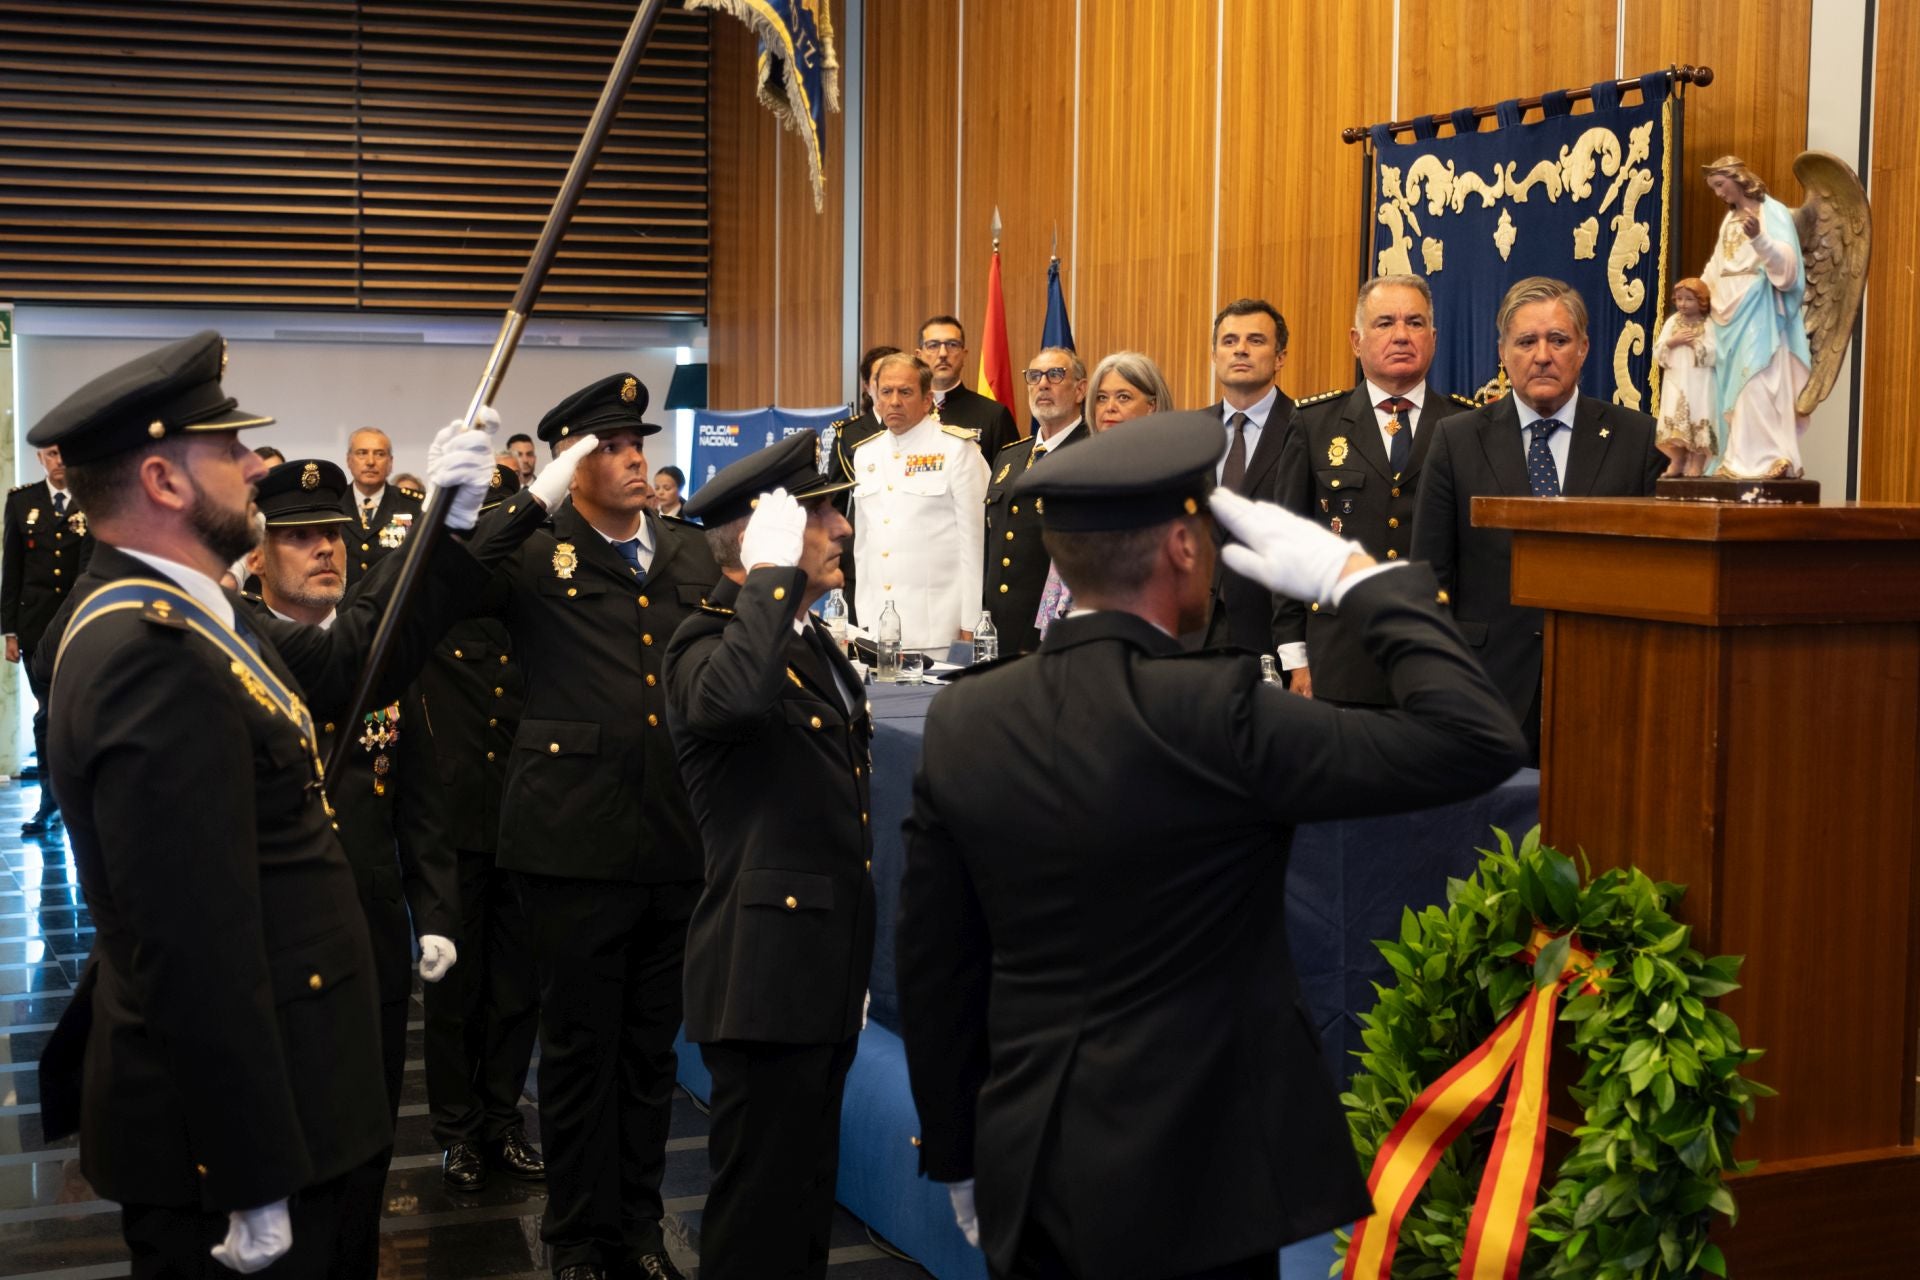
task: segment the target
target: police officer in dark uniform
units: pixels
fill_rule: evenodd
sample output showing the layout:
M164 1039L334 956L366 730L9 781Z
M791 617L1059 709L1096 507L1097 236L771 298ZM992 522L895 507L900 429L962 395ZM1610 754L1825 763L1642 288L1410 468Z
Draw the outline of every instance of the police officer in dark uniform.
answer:
M375 593L324 629L246 618L216 578L252 542L251 489L267 468L236 434L272 419L240 409L219 385L226 344L206 330L98 377L48 413L29 439L62 448L75 494L100 541L58 642L47 765L64 804L79 877L99 932L85 974L40 1063L42 1118L49 1141L79 1128L82 1172L101 1195L120 1202L135 1277L205 1274L209 1250L236 1270L256 1270L279 1257L276 1276L336 1275L354 1240L376 1234L378 1205L354 1198L349 1175L392 1141L380 1055L376 969L365 916L319 782L318 729L307 707L346 699L385 601ZM435 548L418 602L396 633L396 665L421 662L457 607L486 581L485 569L451 541ZM450 529L470 528L490 471L491 445L484 433L446 434L433 480L451 490Z
M347 581L350 588L392 551L402 548L424 508L424 494L413 488L387 483L393 464L390 438L375 428L360 428L349 439L348 465L353 485L340 497L340 509L354 519L347 535Z
M1284 507L1362 545L1379 560L1395 561L1408 555L1420 472L1437 422L1474 405L1464 398L1443 394L1426 381L1435 350L1431 295L1424 278L1411 275L1374 277L1361 286L1350 341L1365 379L1356 387L1304 399L1297 404L1280 460L1277 500ZM1391 706L1393 698L1384 673L1366 649L1357 630L1341 626L1337 612L1327 600L1303 602L1275 596L1275 628L1290 689L1335 703L1362 706Z
M444 1150L443 1176L450 1189L474 1192L486 1183L489 1162L519 1180L544 1180L545 1161L527 1139L519 1107L538 1027L538 1000L524 913L510 874L495 867L501 796L525 688L504 622L484 615L456 623L420 676L448 801L446 835L458 861L461 963L444 980L425 989L424 1071L432 1131ZM521 492L518 469L500 464L482 512L498 507ZM487 587L488 608L499 609L509 591L505 579L497 579Z
M720 576L700 528L648 512L651 474L644 455L646 388L625 372L582 388L545 415L535 433L557 451L529 491L555 503L552 516L512 498L485 518L476 547L484 557L490 538L526 539L505 565L510 590L500 611L526 679L526 702L507 770L496 865L518 874L541 994L539 1104L549 1197L542 1233L562 1280L591 1280L603 1276L677 1277L662 1235L660 1190L676 1066L673 1044L681 1019L681 959L704 871L700 844L667 729L662 664L668 640ZM551 490L565 463L578 460L578 471Z
M1221 420L1206 412L1155 415L1095 438L1028 475L1019 496L1043 505L1046 540L1078 611L1052 624L1038 653L971 669L931 705L909 822L897 941L903 1035L919 1119L923 1172L948 1183L961 1227L977 1234L994 1277L1276 1278L1278 1247L1368 1213L1368 1193L1315 1035L1300 1013L1284 913L1288 848L1295 823L1451 801L1493 785L1517 764L1525 745L1516 722L1439 607L1434 577L1423 565L1376 565L1359 547L1274 506L1215 489ZM1254 654L1180 649L1209 608L1216 542L1211 514L1241 542L1223 550L1230 567L1264 589L1338 598L1374 654L1391 656L1392 714L1335 709L1262 684Z
M869 809L871 728L860 678L807 609L840 583L840 564L850 557L851 530L828 499L841 482L819 475L815 434L805 430L728 467L704 486L689 506L704 522L723 577L673 639L666 658L669 721L706 851L707 881L689 929L686 964L686 1028L713 1077L710 1161L714 1177L701 1225L701 1275L709 1280L825 1276L834 1201L842 1091L856 1048L875 935Z
M45 764L48 689L36 678L31 660L52 617L65 601L70 589L86 566L92 546L84 513L73 503L59 449L51 446L37 451L48 478L12 489L6 500L0 559L0 630L4 630L7 661L23 664L36 704L32 724L37 763ZM22 826L22 836L46 833L59 823L59 809L43 774L38 811Z

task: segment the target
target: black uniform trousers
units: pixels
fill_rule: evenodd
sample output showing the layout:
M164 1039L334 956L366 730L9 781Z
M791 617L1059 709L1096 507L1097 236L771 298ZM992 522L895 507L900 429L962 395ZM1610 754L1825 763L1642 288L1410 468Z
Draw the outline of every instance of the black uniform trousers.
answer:
M211 1258L211 1249L225 1239L230 1224L227 1212L187 1210L175 1207L130 1204L123 1206L123 1235L132 1253L131 1274L134 1280L231 1280L237 1273ZM361 1171L355 1170L299 1191L288 1201L293 1243L289 1252L270 1266L254 1274L265 1280L330 1280L375 1273L352 1268L345 1262L350 1251L341 1234L353 1216L344 1206L353 1195L349 1184Z
M47 751L49 681L41 677L42 667L32 663L32 654L22 647L20 665L26 673L28 685L35 702L31 726L42 793L38 810L43 814L57 807L57 797L53 797Z
M549 876L518 872L540 992L538 1095L541 1137L547 1164L548 1205L541 1231L555 1271L574 1263L612 1268L640 1253L663 1251L661 1185L677 1061L673 1046L682 1018L682 967L688 922L702 886L697 882L635 883Z
M723 1040L701 1045L702 1057L713 1078L710 1145L712 1181L701 1224L700 1267L702 1280L821 1280L826 1274L834 1210L843 1092L858 1043L857 1035L838 1044L808 1045Z
M439 982L423 986L425 1012L424 1063L433 1137L443 1149L457 1142L494 1143L523 1128L519 1107L538 1030L538 999L525 914L513 876L495 869L493 853L463 850L458 853L462 958Z

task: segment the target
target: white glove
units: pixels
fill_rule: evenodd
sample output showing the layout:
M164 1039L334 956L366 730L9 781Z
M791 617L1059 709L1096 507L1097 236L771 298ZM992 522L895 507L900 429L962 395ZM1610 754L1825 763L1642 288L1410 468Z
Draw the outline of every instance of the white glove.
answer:
M808 513L782 487L760 496L741 538L741 563L750 570L760 565L791 567L798 563L803 547Z
M1270 503L1251 501L1224 488L1215 488L1210 499L1213 514L1237 541L1222 547L1222 559L1228 568L1290 598L1307 602L1330 600L1350 557L1368 554L1360 544L1345 540L1321 526Z
M448 489L447 527L457 531L471 530L476 522L480 506L489 492L496 468L495 454L489 434L483 429L462 430L460 421L454 421L440 431L430 447L427 480L430 490Z
M437 982L458 962L457 949L451 940L439 935L422 935L419 939L421 955L419 971L423 980L430 983Z
M968 1243L974 1247L979 1248L979 1236L974 1192L975 1180L970 1178L963 1181L949 1184L948 1189L956 1221Z
M211 1248L211 1256L222 1265L242 1274L250 1274L264 1269L289 1251L292 1243L292 1233L287 1200L283 1199L258 1208L229 1212L229 1230L223 1242Z
M589 433L577 438L577 442L557 455L536 477L529 487L529 492L547 511L552 511L567 497L575 470L583 459L590 454L597 444L597 435Z
M456 418L438 433L429 448L427 463L429 473L433 470L444 450L445 443L460 432L464 425L464 420ZM474 429L484 431L490 435L501 427L501 417L490 404L481 407L474 424Z

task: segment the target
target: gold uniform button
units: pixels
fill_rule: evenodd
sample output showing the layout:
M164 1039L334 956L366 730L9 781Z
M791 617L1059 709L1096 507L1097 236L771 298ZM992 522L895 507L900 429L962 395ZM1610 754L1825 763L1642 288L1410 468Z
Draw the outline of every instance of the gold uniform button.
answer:
M464 656L463 651L457 648L453 652L453 656L457 658L463 658Z
M1017 515L1019 511L1019 507L1017 503L1011 505L1010 514Z
M1014 541L1014 533L1011 529L1005 532L1004 539L1009 542Z
M810 728L817 731L823 727L823 722L819 716L812 716L809 721Z
M1330 481L1330 486L1336 489L1341 487L1342 481L1337 478Z
M650 633L643 633L642 637L641 637L643 645L650 646L653 644L653 638Z
M489 718L487 723L489 728L496 728L498 723L496 718Z
M1436 600L1437 604L1446 605L1450 604L1450 594L1443 590L1437 593Z
M486 754L486 759L491 762L495 760L496 758L495 752L489 750Z
M323 985L323 980L320 974L314 973L309 976L308 985L311 990L317 991L321 989Z
M202 1177L207 1176L208 1170L206 1164L200 1163L195 1166L198 1174Z
M504 697L504 687L496 687L493 694L497 697Z
M556 742L551 742L549 746L550 754L558 754L560 750L560 745Z
M639 596L637 600L639 607L644 608L649 607L649 599L645 594Z
M577 589L570 587L566 590L566 595L570 598L577 596Z
M1390 560L1396 560L1398 557L1398 550L1390 549L1387 554L1387 558Z
M336 820L330 823L332 830L339 831L339 824Z
M651 672L645 675L645 684L649 687L654 687L657 683L656 677Z
M855 764L854 771L856 778L863 776L861 766Z
M513 514L517 509L517 504L507 506L507 514Z
M370 551L370 545L364 542L361 547L362 551Z
M328 722L325 726L325 730L328 734L334 732L335 726L332 722Z
M366 571L368 568L367 562L362 561L364 562L360 562L360 567L362 571Z
M1397 498L1397 497L1401 496L1401 489L1398 487L1393 487L1390 492L1390 496Z
M1002 562L1002 567L1010 567L1011 563L1010 557L1003 557Z
M869 820L869 816L866 811L862 811L861 816L861 820L863 825L867 824Z
M1317 602L1313 602L1310 606L1310 610L1317 613L1320 609L1320 604Z
M872 867L872 863L870 859L866 861L866 870L870 873Z
M61 576L61 571L59 568L55 568L53 571L54 576Z
M772 593L773 598L777 601L783 601L786 594L784 587L775 587Z
M500 664L504 665L508 663L509 659L508 655L504 654L500 654L498 659Z
M53 553L55 557L59 557L61 554L60 550L56 549Z
M1009 585L1002 583L999 588L999 592L1006 595L1009 591Z
M1388 527L1397 529L1400 523L1397 517L1390 517L1388 523Z
M918 1135L910 1137L910 1143L913 1147L917 1148L921 1146L922 1142L920 1137Z
M788 910L796 910L799 904L796 897L790 895L785 898L785 905Z
M657 714L650 713L647 718L647 722L650 727L657 727L659 722Z

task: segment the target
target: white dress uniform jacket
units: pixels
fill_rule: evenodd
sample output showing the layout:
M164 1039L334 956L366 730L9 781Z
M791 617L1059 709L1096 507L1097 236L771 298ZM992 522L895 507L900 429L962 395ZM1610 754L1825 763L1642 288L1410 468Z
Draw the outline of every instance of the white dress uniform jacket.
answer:
M971 630L982 608L985 496L989 470L969 430L941 424L931 416L898 435L884 429L854 449L856 607L862 626L873 632L886 602L891 599L902 620L902 648L944 651L962 630Z

